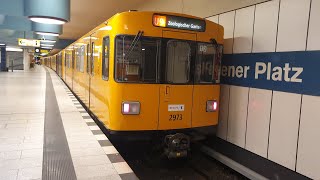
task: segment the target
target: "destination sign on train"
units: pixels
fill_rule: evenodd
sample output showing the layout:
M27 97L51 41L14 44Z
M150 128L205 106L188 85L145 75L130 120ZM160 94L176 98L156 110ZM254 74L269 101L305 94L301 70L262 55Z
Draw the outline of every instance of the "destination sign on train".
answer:
M193 31L197 31L201 32L205 31L205 21L203 20L189 18L176 16L162 15L154 15L153 18L153 23L155 26L172 28L179 29L189 30Z

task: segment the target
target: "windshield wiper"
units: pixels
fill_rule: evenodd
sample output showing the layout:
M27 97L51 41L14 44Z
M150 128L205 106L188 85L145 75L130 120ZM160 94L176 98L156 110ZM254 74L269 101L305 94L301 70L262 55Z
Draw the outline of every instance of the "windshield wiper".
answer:
M125 57L127 60L129 56L135 47L143 33L144 32L139 30L137 34L134 38L127 52L126 54L125 52Z

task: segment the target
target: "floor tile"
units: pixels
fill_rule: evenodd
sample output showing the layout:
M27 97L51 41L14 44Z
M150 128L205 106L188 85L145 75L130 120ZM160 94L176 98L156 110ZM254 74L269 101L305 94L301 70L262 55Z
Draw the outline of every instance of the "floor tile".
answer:
M27 168L19 169L18 176L18 180L24 180L37 179L41 179L42 175L42 166L38 167Z
M96 155L94 156L84 156L74 157L73 159L73 163L75 167L80 166L89 166L105 164L109 164L111 163L107 156L103 155Z
M106 135L102 134L104 135L95 135L95 138L98 140L108 140L108 136L107 138Z
M88 127L92 130L99 130L101 129L97 126L90 126Z
M112 163L112 164L118 173L118 174L122 174L129 173L133 172L129 165L125 162L121 162L117 163Z
M0 152L0 162L1 160L5 160L20 159L21 157L21 151L9 151L5 152Z
M100 130L92 130L92 132L94 135L103 134L105 134Z
M102 177L114 175L117 175L117 172L112 165L113 164L102 164L104 165L89 166L85 166L75 167L76 174L78 179L87 178Z
M114 163L125 162L125 161L120 154L116 153L118 154L107 154L108 157L111 162Z
M104 146L113 146L112 143L108 140L98 140L99 144L103 147Z
M72 157L83 156L90 156L103 155L105 154L102 148L101 147L98 147L94 148L90 148L82 149L84 148L78 149L70 149L70 152Z
M124 174L120 174L121 179L124 180L139 180L139 178L137 178L137 176L133 173L126 173Z
M16 180L18 175L18 170L7 170L3 169L2 171L0 168L0 180Z
M108 154L114 154L118 153L117 149L113 146L104 146L106 147L102 147L105 153Z
M39 149L34 149L22 150L21 157L22 158L27 158L42 157L43 155L43 149L41 148Z

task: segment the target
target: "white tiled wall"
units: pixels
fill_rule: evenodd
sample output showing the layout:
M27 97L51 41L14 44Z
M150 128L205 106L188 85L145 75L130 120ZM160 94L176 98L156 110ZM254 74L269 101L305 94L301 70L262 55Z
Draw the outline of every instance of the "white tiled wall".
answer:
M221 85L220 96L221 101L220 102L219 120L217 134L217 136L225 140L226 140L227 136L228 120L229 102L230 86L228 85Z
M293 170L295 169L296 151L297 146L298 130L300 110L301 96L302 95L289 93L274 91L273 93L272 104L271 119L270 126L269 145L268 154L268 158L280 164Z
M299 138L297 160L296 171L309 177L313 179L320 179L320 164L319 166L320 158L320 145L319 141L320 137L320 129L319 131L320 123L320 109L319 111L320 103L320 97L311 96L303 95L302 99ZM312 0L312 4L311 9L310 16L308 33L307 50L320 50L320 23L319 19L320 15L320 0Z
M313 179L320 179L320 145L319 141L320 137L320 109L320 97L267 90L235 86L231 85L222 85L221 90L221 102L218 131L217 135L221 138L286 167ZM274 0L218 15L210 18L211 20L220 24L225 27L225 54L242 53L278 52L291 51L320 50L320 0Z
M219 24L221 24L224 28L224 36L225 40L224 41L224 54L232 54L233 42L234 25L235 11L232 11L227 13L219 15Z
M252 48L253 25L254 21L254 16L255 6L252 6L247 8L241 9L236 11L235 23L234 34L234 38L233 53L250 53Z
M319 153L320 151L320 144L319 146L320 133L319 129L320 125L320 109L319 111L320 103L320 97L309 96L307 95L303 95L301 114L300 126L299 137L298 151L297 164L296 171L314 179L320 179L320 165L319 167L320 157Z
M310 14L308 37L307 46L307 50L320 50L320 34L319 36L320 28L320 23L319 19L320 15L320 0L312 0L312 4Z
M253 45L253 52L275 52L276 42L277 30L278 18L279 4L279 0L273 0L275 1L271 1L264 3L256 5L255 20L254 26Z
M298 51L305 50L308 24L309 12L310 4L310 0L281 0L280 6L279 17L278 31L277 44L277 51Z
M231 84L230 89L229 109L228 122L227 139L228 141L241 147L245 147L245 140L246 124L247 112L248 96L249 88L245 87L233 86Z
M269 132L270 114L271 105L272 91L270 90L265 90L261 89L251 88L250 91L248 109L247 125L246 142L246 149L257 154L266 158L267 157L268 141Z

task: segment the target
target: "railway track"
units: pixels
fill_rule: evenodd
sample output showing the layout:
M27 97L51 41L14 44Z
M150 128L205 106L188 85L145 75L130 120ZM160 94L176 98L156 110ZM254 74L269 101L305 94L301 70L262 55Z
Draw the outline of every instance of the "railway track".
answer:
M208 156L202 152L199 144L192 144L192 147L190 155L188 158L169 160L163 155L161 151L154 142L150 142L140 141L133 142L113 141L114 147L115 145L122 156L127 162L131 167L138 177L142 180L146 179L147 180L151 179L154 180L190 180L213 180L217 179L232 180L237 180L248 179L216 160Z

